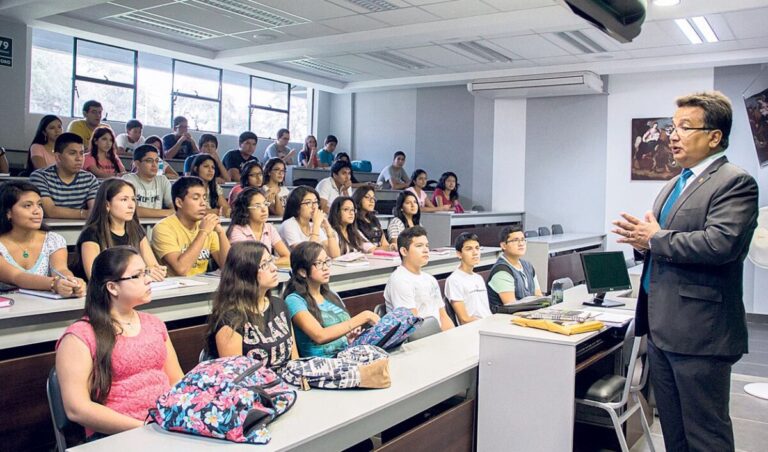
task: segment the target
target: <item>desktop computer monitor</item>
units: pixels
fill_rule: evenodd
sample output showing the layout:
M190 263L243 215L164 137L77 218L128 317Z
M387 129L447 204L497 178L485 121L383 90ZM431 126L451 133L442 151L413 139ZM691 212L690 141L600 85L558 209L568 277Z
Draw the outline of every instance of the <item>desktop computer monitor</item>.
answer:
M605 307L623 306L622 302L605 300L605 293L611 291L631 289L631 284L623 252L617 251L615 252L601 252L581 253L581 260L587 286L588 292L595 295L591 302L586 302L583 304Z

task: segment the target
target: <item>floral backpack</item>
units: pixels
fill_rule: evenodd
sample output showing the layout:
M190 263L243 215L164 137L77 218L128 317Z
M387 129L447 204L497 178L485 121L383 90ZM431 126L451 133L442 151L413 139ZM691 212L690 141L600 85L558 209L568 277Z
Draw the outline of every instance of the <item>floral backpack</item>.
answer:
M358 336L351 345L373 345L381 348L385 350L391 350L399 346L408 339L408 338L424 320L415 316L409 309L402 307L397 307L384 315L377 324L367 329Z
M310 389L306 386L327 389L372 388L385 388L391 385L388 355L385 351L377 347L368 345L350 347L338 353L335 358L313 357L289 361L283 371L282 375L286 382L304 389Z
M245 356L220 358L200 363L165 394L158 398L155 409L150 410L150 417L165 430L227 440L240 443L266 444L271 438L266 426L292 407L298 395L276 373L265 367L264 363Z

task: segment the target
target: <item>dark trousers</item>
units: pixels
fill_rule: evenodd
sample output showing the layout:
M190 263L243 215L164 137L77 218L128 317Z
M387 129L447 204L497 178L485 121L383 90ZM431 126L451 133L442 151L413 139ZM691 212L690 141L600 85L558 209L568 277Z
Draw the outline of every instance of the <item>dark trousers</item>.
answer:
M653 386L666 449L669 452L717 451L721 452L734 451L733 429L729 413L730 376L732 365L742 356L702 356L686 355L668 352L660 349L649 338L648 345L650 381Z

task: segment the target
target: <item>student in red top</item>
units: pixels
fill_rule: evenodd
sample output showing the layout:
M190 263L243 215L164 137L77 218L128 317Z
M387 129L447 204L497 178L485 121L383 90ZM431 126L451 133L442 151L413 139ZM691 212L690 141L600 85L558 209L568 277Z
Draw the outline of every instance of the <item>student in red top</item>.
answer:
M117 154L117 148L115 142L115 136L111 128L104 126L100 126L95 129L92 135L89 145L89 152L86 156L83 165L83 169L92 173L99 178L106 178L120 176L126 172L124 167Z
M459 195L458 191L459 185L456 174L450 171L442 174L439 180L433 195L433 202L441 211L443 206L447 205L452 206L454 213L463 213L464 210L459 200Z

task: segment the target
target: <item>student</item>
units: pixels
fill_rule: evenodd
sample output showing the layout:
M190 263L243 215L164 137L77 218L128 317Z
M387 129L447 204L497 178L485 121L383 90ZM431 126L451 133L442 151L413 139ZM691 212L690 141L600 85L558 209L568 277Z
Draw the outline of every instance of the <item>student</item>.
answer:
M436 188L433 194L433 202L440 210L444 206L449 206L448 210L452 210L456 213L463 213L464 210L459 200L459 195L458 190L459 186L456 174L452 172L446 172L441 175Z
M201 154L196 156L191 167L190 176L198 177L206 183L208 190L206 201L209 213L215 213L221 216L229 216L230 212L230 208L224 197L223 190L221 186L217 183L216 179L219 174L215 159L211 155L205 154Z
M54 148L56 139L63 131L61 119L54 115L45 115L40 121L29 149L29 153L26 168L28 172L54 165L56 161Z
M492 311L503 305L509 305L528 296L542 296L542 292L534 269L530 262L522 259L526 251L526 240L521 226L505 226L498 237L503 252L492 268L488 280L487 287L490 306Z
M367 182L361 183L355 178L353 169L350 166L350 182L351 182L350 186L355 190L361 187L375 187L376 184L373 182ZM346 152L341 152L336 155L334 161L343 160L351 164L351 160L349 156Z
M117 135L115 140L119 155L133 155L134 150L145 143L145 139L142 135L143 125L138 119L132 119L127 122L125 128L127 132Z
M385 189L403 190L409 186L411 182L404 168L406 158L405 153L401 151L394 152L393 163L385 167L380 173L377 179L377 185Z
M290 141L290 133L288 129L282 128L277 131L277 139L266 148L264 155L264 162L272 158L279 158L287 165L293 164L293 157L296 151L287 147Z
M394 217L390 221L388 227L388 232L389 240L393 243L397 243L397 239L401 232L407 228L420 225L420 218L421 214L416 195L408 191L404 191L399 193L393 213Z
M223 164L227 170L230 180L240 180L240 169L243 164L249 161L258 160L254 154L256 150L258 139L257 135L249 130L240 134L238 141L239 149L234 149L227 152L223 159Z
M51 291L63 297L81 297L85 295L86 286L84 281L74 276L67 267L67 246L64 238L55 232L49 232L43 223L43 210L40 192L33 184L21 181L8 181L0 185L0 256L0 281L20 288L44 291ZM67 277L62 279L57 272Z
M479 263L481 246L477 234L465 232L456 237L455 247L460 263L459 268L453 271L446 281L445 288L445 295L451 304L456 314L459 324L465 324L491 315L485 282L481 276L474 272L474 267Z
M199 149L192 136L188 131L188 122L186 118L182 116L178 116L173 119L173 127L174 133L166 134L162 139L164 152L163 159L184 159L191 155L199 153Z
M329 221L332 227L337 234L339 243L340 252L342 255L353 252L371 253L377 246L369 241L358 231L355 220L356 210L354 202L352 198L344 196L340 196L335 199L331 206L329 216Z
M422 169L418 169L412 172L410 186L405 190L416 194L419 205L421 211L426 212L444 211L451 210L450 205L445 205L439 208L434 205L424 190L427 183L427 173Z
M154 408L158 397L166 392L184 376L163 320L135 308L151 302L150 278L148 270L137 250L121 246L104 250L94 261L92 282L87 291L84 316L68 327L56 345L56 368L65 412L69 420L85 427L88 441L143 426L149 408Z
M319 161L317 157L317 139L312 135L308 135L305 139L303 148L299 153L298 157L299 161L299 165L304 167L311 168L317 168L319 165Z
M261 188L263 183L263 170L261 164L255 160L251 160L244 165L242 169L239 184L234 186L230 191L228 198L229 207L233 207L239 194L246 188L250 187Z
M332 258L340 256L337 236L327 220L326 216L319 207L319 196L313 188L305 186L298 186L290 194L287 201L282 223L280 227L280 234L291 249L301 242L310 241L321 244Z
M331 203L339 196L344 196L349 197L355 192L351 185L351 166L349 162L341 160L342 161L335 161L331 167L331 177L323 179L318 183L316 189L320 197L321 207L323 212L328 213Z
M374 325L379 322L379 317L371 311L364 311L351 318L342 301L337 294L331 291L328 285L330 277L331 260L322 246L313 242L302 242L291 251L291 268L292 278L288 283L284 292L286 302L293 324L299 355L303 357L317 356L322 357L333 357L339 352L347 348L349 343L359 335L362 326L367 324Z
M100 251L116 246L130 246L138 250L147 268L151 271L150 276L153 281L161 281L165 279L166 273L166 268L158 265L157 260L152 251L143 228L140 224L136 211L136 193L134 187L128 182L121 179L112 178L104 181L98 190L94 207L77 241L76 248L78 252L79 261L76 270L80 275L90 280L93 270L93 264Z
M290 192L284 185L286 170L286 165L283 160L276 158L272 158L266 162L264 169L264 182L262 189L267 199L270 203L270 215L283 216L285 209L285 205Z
M99 182L95 176L89 172L82 170L84 156L83 141L79 135L67 132L60 135L55 142L56 165L34 171L30 176L30 182L40 190L45 215L50 218L79 219L86 219L93 204L95 196L99 186Z
M94 130L89 147L89 151L84 160L83 169L92 173L99 178L104 178L120 176L126 172L124 167L120 159L117 154L113 131L108 127L99 127Z
M99 102L94 100L88 100L83 105L82 111L84 119L73 120L69 123L67 131L75 134L81 137L83 143L90 143L94 129L101 126L108 127L110 125L101 123L103 108Z
M325 140L324 144L324 148L317 153L318 165L317 167L322 168L326 168L330 167L333 163L334 158L333 154L338 144L338 139L333 135L328 135Z
M233 208L232 219L227 231L227 236L232 244L242 241L257 241L262 243L270 253L278 255L277 265L288 265L290 252L274 225L268 222L268 214L269 203L262 192L256 188L250 187L245 189L237 199Z
M244 355L262 362L269 368L279 368L285 365L289 360L299 358L293 337L289 312L285 302L279 297L270 295L270 291L278 286L278 270L274 260L268 249L262 243L249 241L233 244L221 273L220 283L214 295L211 314L208 321L205 350L210 359L222 357Z
M230 245L225 232L221 226L219 215L207 213L206 199L208 191L206 184L198 177L186 176L181 178L172 185L172 196L176 213L160 221L152 231L151 244L156 256L166 265L170 276L192 276L207 272L212 257L219 266L224 264Z
M174 170L170 164L163 162L163 148L162 139L158 136L152 135L147 137L144 144L151 145L157 149L159 157L159 167L158 174L163 174L170 180L174 180L179 178L179 174Z
M202 134L199 140L199 144L200 154L191 155L186 158L184 162L184 175L191 175L191 167L196 157L201 154L206 154L211 156L215 160L217 171L217 182L222 183L230 181L229 173L219 157L218 150L218 140L213 134Z
M375 205L376 203L375 192L373 188L362 188L355 191L352 197L356 210L356 224L357 228L368 241L372 243L380 250L388 250L392 251L396 250L396 244L388 242L386 235L376 215Z
M158 166L160 159L159 155L155 147L150 145L141 145L133 151L134 165L136 172L123 175L122 179L131 183L136 191L137 213L140 218L164 218L174 213L172 206L171 189L171 184L165 175L158 175Z
M454 327L453 323L447 315L437 280L431 275L420 270L429 262L429 245L426 230L418 225L404 230L399 236L397 242L399 253L402 259L402 263L391 275L385 287L384 296L388 312L397 307L404 307L411 310L415 316L426 318L433 317L438 321L442 330L444 331Z

